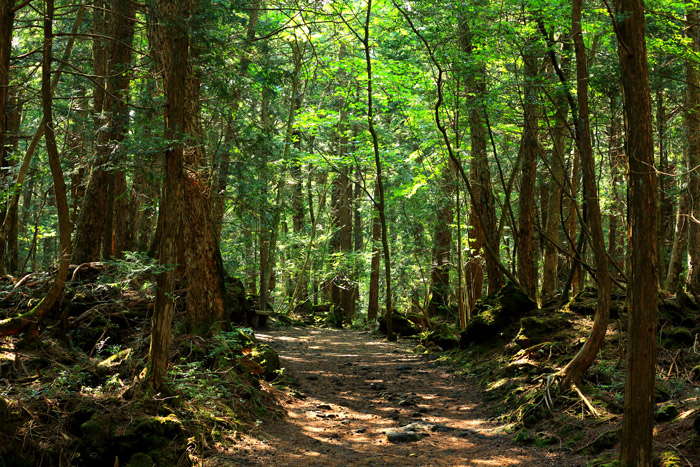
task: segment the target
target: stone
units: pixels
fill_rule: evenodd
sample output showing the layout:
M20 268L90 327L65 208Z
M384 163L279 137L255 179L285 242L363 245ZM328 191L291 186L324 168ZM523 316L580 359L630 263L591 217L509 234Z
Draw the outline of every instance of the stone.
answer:
M665 422L674 419L679 415L679 410L674 404L670 403L662 406L655 412L654 416L655 422Z
M420 423L411 423L411 424L395 429L389 429L386 433L388 441L394 443L401 443L418 441L429 435L427 429L430 427Z
M264 344L259 344L252 348L250 356L252 360L262 366L264 371L263 374L264 380L271 381L276 378L281 367L278 354L271 346Z
M476 304L472 312L472 318L464 331L460 333L459 347L464 348L473 343L478 344L483 344L501 336L507 330L512 328L526 314L537 308L537 304L531 299L519 288L509 282L497 293L481 299Z

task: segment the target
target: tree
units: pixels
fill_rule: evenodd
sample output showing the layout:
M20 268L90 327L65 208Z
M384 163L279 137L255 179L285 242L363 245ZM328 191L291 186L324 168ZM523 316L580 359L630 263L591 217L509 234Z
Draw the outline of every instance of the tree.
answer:
M524 89L523 104L524 122L520 141L519 156L521 160L521 182L519 202L518 249L517 268L519 281L526 293L531 297L536 297L537 287L537 265L535 251L534 233L536 208L535 203L535 197L537 162L540 150L538 140L539 136L539 106L537 88L537 83L539 71L539 44L535 37L529 39L525 45L523 53L523 83Z
M629 245L630 263L628 294L629 311L628 316L627 368L622 439L621 464L625 466L645 467L653 465L652 452L652 432L654 421L654 391L656 367L658 282L656 228L657 198L650 91L648 73L645 33L644 3L640 0L618 0L614 25L618 38L618 50L620 61L627 140L626 149L628 164Z
M162 70L166 93L165 134L166 139L173 142L165 152L164 169L165 178L163 194L159 215L162 225L157 258L164 269L157 277L157 291L153 316L148 368L147 382L157 390L161 388L167 371L172 318L174 309L175 271L174 266L177 260L177 240L181 225L181 216L183 205L183 174L184 144L180 138L185 132L185 100L182 91L187 85L187 74L190 40L186 22L191 13L191 2L182 2L175 0L155 0L150 4L149 33L157 55L157 61Z

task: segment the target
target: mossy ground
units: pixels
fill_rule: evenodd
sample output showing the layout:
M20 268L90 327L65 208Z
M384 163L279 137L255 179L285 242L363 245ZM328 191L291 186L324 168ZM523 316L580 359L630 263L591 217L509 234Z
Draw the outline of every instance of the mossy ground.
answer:
M153 277L148 272L130 273L129 265L110 265L98 278L70 284L60 305L43 322L37 339L27 343L18 335L0 339L0 423L0 466L67 465L82 466L89 465L160 466L193 465L206 453L225 449L236 441L237 433L255 430L261 419L277 415L277 389L269 382L276 379L274 350L259 346L250 328L234 328L211 339L179 334L175 335L171 345L170 366L165 390L156 394L142 382L148 354L153 296ZM20 313L44 294L48 281L38 279L32 285L19 289L0 307L0 319ZM175 324L183 318L181 299L177 301ZM7 284L4 291L10 292L12 284Z
M559 389L557 374L573 357L585 341L592 324L592 317L596 307L594 290L585 290L562 309L549 308L529 311L522 317L501 324L501 334L485 343L479 340L445 353L443 358L477 380L484 389L486 399L495 417L504 422L519 442L526 444L541 444L551 442L549 449L569 451L601 457L594 465L613 465L618 452L624 402L625 361L623 352L626 327L624 296L613 296L614 317L610 323L604 345L596 361L584 377L583 393L599 414L595 417L577 394ZM658 408L655 435L656 456L661 465L700 465L700 445L692 423L700 417L700 377L692 372L700 361L700 349L688 335L696 336L700 330L700 317L695 307L681 306L675 296L663 296L660 307L660 344L659 348L656 403Z

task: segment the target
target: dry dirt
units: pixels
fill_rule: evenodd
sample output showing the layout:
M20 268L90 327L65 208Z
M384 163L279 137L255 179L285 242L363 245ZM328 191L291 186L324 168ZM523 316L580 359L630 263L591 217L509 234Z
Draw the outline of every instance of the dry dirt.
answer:
M585 466L586 458L568 453L551 453L546 448L526 447L515 444L511 436L502 432L502 426L487 419L494 414L481 401L479 388L463 376L456 375L447 367L434 362L431 357L410 353L414 341L391 343L367 332L349 330L285 327L258 333L258 338L278 350L285 373L298 381L298 393L286 394L280 401L287 416L266 421L253 436L246 437L230 452L210 461L217 465L256 466L451 466ZM426 435L417 441L395 443L388 440L387 430L395 429L416 422L416 430Z

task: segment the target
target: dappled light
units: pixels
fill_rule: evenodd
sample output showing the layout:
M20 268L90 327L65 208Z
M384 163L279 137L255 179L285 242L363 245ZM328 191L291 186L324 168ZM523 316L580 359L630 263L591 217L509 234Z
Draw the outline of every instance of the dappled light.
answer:
M289 378L293 391L282 400L287 417L270 423L257 436L248 438L238 452L227 460L233 465L344 466L562 466L584 465L584 460L571 455L553 454L541 449L514 444L507 432L507 426L488 420L494 416L480 401L481 389L429 356L410 352L415 342L406 340L394 345L361 331L296 328L286 327L258 334L258 338L279 350L284 378ZM389 433L413 425L420 431L415 442L390 442Z

